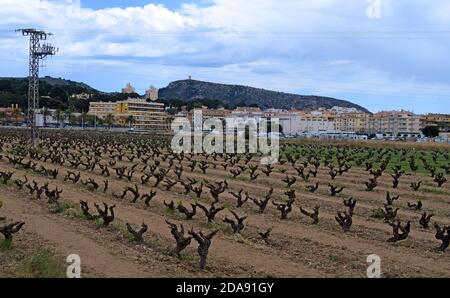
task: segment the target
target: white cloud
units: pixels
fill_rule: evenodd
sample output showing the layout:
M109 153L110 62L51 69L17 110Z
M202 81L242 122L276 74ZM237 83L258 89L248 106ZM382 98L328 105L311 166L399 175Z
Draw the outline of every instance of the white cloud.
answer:
M54 32L60 52L54 59L55 65L89 64L93 67L116 67L117 71L135 73L161 73L161 78L171 80L190 74L206 79L291 91L343 95L352 93L390 95L396 97L402 92L420 94L424 97L441 96L450 90L447 73L450 63L445 57L449 46L449 34L442 31L449 26L450 5L444 0L427 1L423 0L400 1L384 0L381 20L368 19L366 14L367 0L260 0L256 1L234 0L213 0L209 6L199 6L192 3L182 5L180 11L172 11L161 5L149 4L142 7L115 8L95 10L82 7L78 1L0 0L0 58L26 59L26 40L4 30L25 27L33 27ZM3 71L0 75L9 75ZM411 31L427 31L417 33Z

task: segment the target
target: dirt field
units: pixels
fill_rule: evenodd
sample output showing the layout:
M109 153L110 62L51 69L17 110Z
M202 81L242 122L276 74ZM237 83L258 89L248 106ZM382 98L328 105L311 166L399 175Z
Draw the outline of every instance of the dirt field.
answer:
M440 252L435 250L442 243L435 238L434 223L450 226L450 181L439 187L427 171L420 169L415 173L408 169L407 163L398 161L405 172L395 190L393 186L390 167L377 179L378 185L373 191L367 191L364 183L373 176L363 166L354 166L331 181L328 168L321 162L316 177L311 176L305 182L289 162L275 165L269 177L260 171L264 168L255 157L246 165L259 165L257 180L251 180L248 168L235 179L229 170L245 164L244 159L224 170L222 164L229 162L220 157L195 156L191 159L207 162L209 166L205 174L197 166L193 172L188 168L190 161L174 159L174 165L170 167L169 158L164 158L164 153L153 157L147 146L138 141L136 147L127 147L127 143L110 136L111 143L107 144L102 140L77 139L74 133L58 143L53 142L62 135L48 137L35 155L24 154L22 133L2 131L1 172L13 172L12 178L5 184L0 184L0 198L3 203L0 214L7 218L0 225L16 221L25 221L24 227L13 236L13 248L0 249L0 262L10 265L0 267L0 276L40 276L26 269L26 259L46 249L55 269L49 274L58 276L65 271L65 258L72 253L81 256L82 277L365 277L368 265L365 258L373 253L380 256L383 277L450 277L450 251ZM141 183L141 177L155 161L160 161L159 169L171 169L167 176L176 181L175 166L184 166L180 180L186 182L188 178L195 178L198 185L205 179L212 183L227 180L228 189L220 195L218 206L224 207L212 223L208 223L203 211L198 208L193 220L187 220L184 214L166 207L164 202L182 203L188 210L195 201L207 206L213 201L208 188L204 187L200 199L191 191L186 195L180 182L167 191L164 180L155 188L155 177L151 177L146 185ZM198 264L197 243L194 239L179 259L168 255L176 243L164 219L183 224L186 230L204 231L221 230L212 240L206 270L200 270ZM271 198L277 203L287 199L285 191L295 190L296 198L287 219L280 219L280 213L270 200L264 213L259 213L256 204L249 199L241 208L236 208L236 200L229 192L247 191L251 198L263 199L271 187L275 189ZM393 204L403 225L411 220L411 231L406 240L389 243L393 228L380 217L376 209L383 208L387 191L401 197ZM82 165L75 168L68 161L73 158L68 154L63 162L53 162L49 156L71 152L85 161L86 156L94 156L94 148L109 148L99 151L99 164L106 165L115 161L113 166L109 165L110 177L102 176L98 165L91 170ZM89 221L82 215L79 200L88 201L91 213L95 213L94 203L115 204L115 220L107 227L103 227L100 220ZM23 179L25 174L30 184L34 180L39 186L49 182L49 190L57 187L63 190L58 204L48 204L44 194L40 200L25 187L21 189L14 184L14 179ZM350 197L357 200L351 229L345 233L335 220L337 212L346 210L342 200ZM137 184L141 195L155 189L157 194L147 207L141 199L133 204L131 192L122 199L116 197L127 187ZM225 217L232 218L231 209L241 216L248 216L242 233L234 233L229 224L222 221ZM125 226L126 222L136 229L144 222L149 226L143 243L133 242ZM320 205L319 224L313 225L311 219L300 213L299 206L311 211L315 205ZM126 167L130 170L133 165L135 171L130 181L118 178L113 168ZM434 214L427 229L420 227L419 220L423 211ZM31 160L36 166L34 170L8 161L8 157L20 156L23 164ZM81 172L81 179L76 183L63 179L68 171ZM331 197L328 183L345 187L341 193ZM47 169L58 169L56 180L39 170L42 166ZM282 180L287 175L298 179L289 189ZM90 178L100 185L98 190L80 183ZM131 162L127 157L140 152L135 148L142 148L141 157L151 157L145 162L136 156ZM267 243L263 241L258 233L273 228ZM407 203L417 203L420 199L423 204L422 211L409 208ZM309 192L305 187L316 183L320 185L315 193ZM449 164L449 160L441 156L435 166ZM418 191L411 189L410 183L423 181ZM103 180L109 180L109 189L103 194ZM310 162L305 168L305 173L314 168ZM305 159L301 156L295 166L299 166ZM440 152L448 152L448 148L442 147Z

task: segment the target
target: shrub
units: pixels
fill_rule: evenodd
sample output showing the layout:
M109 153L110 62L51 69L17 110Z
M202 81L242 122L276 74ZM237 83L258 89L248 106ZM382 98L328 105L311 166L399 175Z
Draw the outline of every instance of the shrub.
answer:
M384 213L382 209L380 208L376 208L378 209L372 209L372 215L371 213L370 217L375 218L384 218Z
M34 255L28 260L24 263L23 273L24 277L41 278L65 278L65 273L62 266L58 262L51 253L47 251L43 251Z
M3 252L8 251L13 249L13 245L11 240L5 240L7 239L0 241L0 252Z
M63 202L58 202L51 204L49 207L49 211L54 214L58 214L63 212L66 210L73 208L73 207L71 204Z

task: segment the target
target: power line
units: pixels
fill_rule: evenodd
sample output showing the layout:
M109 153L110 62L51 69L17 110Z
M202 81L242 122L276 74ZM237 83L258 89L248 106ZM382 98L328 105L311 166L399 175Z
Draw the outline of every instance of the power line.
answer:
M190 37L194 36L203 37L218 37L222 36L235 37L242 37L267 38L271 37L280 38L309 39L403 39L446 39L450 38L450 30L413 30L409 31L403 30L356 31L350 31L346 30L338 31L261 31L241 30L219 29L198 29L192 30L188 29L172 30L122 30L124 31L116 30L80 29L76 30L58 29L51 30L62 36L91 35L124 36L131 37ZM12 32L9 30L0 30L0 33L7 33Z

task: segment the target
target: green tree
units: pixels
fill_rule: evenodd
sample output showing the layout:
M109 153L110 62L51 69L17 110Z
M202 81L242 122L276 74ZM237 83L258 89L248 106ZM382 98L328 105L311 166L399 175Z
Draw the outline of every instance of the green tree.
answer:
M68 121L71 125L73 122L73 110L71 108L64 110L64 120L68 120Z
M94 125L95 123L100 126L104 125L105 121L105 120L100 117L94 116Z
M58 108L55 112L55 115L54 115L57 121L57 126L60 126L61 124L62 117L63 113L63 111L59 109Z
M17 127L19 122L18 119L22 114L20 109L18 108L14 108L12 112L12 115L15 120L16 125Z
M422 133L427 137L432 137L430 138L437 137L439 134L439 128L436 126L427 126L422 129Z
M48 95L52 98L61 100L63 101L67 101L68 97L66 92L62 87L58 86L54 86L50 91Z
M108 124L108 128L112 128L111 127L114 123L115 119L114 115L110 114L109 114L105 117L104 122L107 126Z
M0 121L3 122L6 118L6 113L4 112L0 112Z
M15 94L10 92L5 92L0 89L0 107L9 107L13 104L19 104L19 106L24 106L26 99L26 97L24 96L20 96L19 94Z
M87 123L89 123L89 115L85 112L84 111L81 113L81 117L80 121L82 126L83 126Z
M52 116L52 112L46 107L44 107L42 113L43 113L43 117L44 127L48 126L47 125L47 117Z
M133 115L129 115L128 117L127 115L126 122L127 124L128 122L130 129L132 126L135 122L135 117Z
M73 115L69 118L69 121L70 125L81 125L81 116L77 116Z
M276 128L274 127L276 127L275 121L274 123L269 117L267 124L267 134L272 133L272 127ZM283 133L283 126L280 124L278 124L278 130L273 130L276 131L281 134Z

